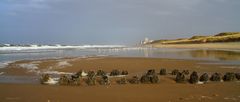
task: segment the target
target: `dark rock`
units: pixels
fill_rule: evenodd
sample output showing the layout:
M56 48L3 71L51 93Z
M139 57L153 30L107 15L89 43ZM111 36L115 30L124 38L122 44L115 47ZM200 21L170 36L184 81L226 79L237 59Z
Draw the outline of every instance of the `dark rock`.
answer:
M86 80L87 85L92 86L96 84L96 80L95 77L90 78L92 77L88 77Z
M174 69L171 74L174 75L176 75L180 72L178 71L180 70Z
M77 79L73 79L69 80L69 85L73 85L76 86L80 85L80 78L75 78Z
M192 72L191 76L190 74L190 81L189 79L190 83L195 84L199 81L199 78L197 72L193 71L195 72Z
M240 80L240 73L235 73L236 79L239 80Z
M156 73L154 69L151 69L147 71L147 75L156 75Z
M105 76L102 76L101 80L99 82L100 85L110 85L110 82L108 76L104 75Z
M151 83L159 83L159 79L157 75L156 74L152 76L150 76L150 79Z
M229 72L227 73L223 76L223 80L226 81L233 81L235 78L235 74L233 73Z
M221 74L219 73L216 73L212 74L212 75L210 79L212 81L221 81Z
M86 83L90 86L95 85L96 84L96 80L95 75L96 75L94 71L89 71L87 76L88 76L86 80Z
M200 81L205 82L207 82L209 79L209 77L207 73L204 73L204 74L200 76Z
M143 75L140 80L142 84L143 83L150 83L150 77L147 75Z
M143 83L158 83L159 81L159 79L157 75L156 74L152 75L151 75L146 74L142 76L140 80L142 84Z
M116 76L121 74L121 72L120 71L115 69L116 70L113 70L110 74L110 76Z
M138 76L133 76L129 81L129 83L134 84L139 84L140 82L140 80Z
M189 75L190 74L189 70L183 70L182 73L186 75Z
M85 71L81 70L79 71L74 75L78 76L82 76L82 73Z
M126 78L122 78L116 82L119 84L127 84L127 79Z
M66 75L62 75L59 80L59 84L62 85L69 85L70 81L68 77Z
M50 79L50 75L48 74L43 74L40 79L41 84L45 84L45 82L46 82Z
M105 76L106 74L107 73L102 70L98 70L96 75L99 76Z
M122 75L128 75L128 71L127 70L123 70L121 74Z
M89 71L87 76L90 78L94 78L96 74L95 73L94 71Z
M179 73L179 71L176 76L175 80L177 83L181 83L185 82L185 75L183 73Z
M81 77L77 74L73 74L75 75L71 75L71 79L74 80L79 79Z
M160 75L166 75L167 73L166 69L161 69L160 71Z

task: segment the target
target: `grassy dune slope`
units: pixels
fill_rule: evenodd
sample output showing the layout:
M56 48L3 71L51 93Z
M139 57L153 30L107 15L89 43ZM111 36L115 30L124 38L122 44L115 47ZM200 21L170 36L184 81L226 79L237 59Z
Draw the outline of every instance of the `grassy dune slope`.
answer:
M149 44L189 44L204 43L222 42L233 42L240 41L240 32L223 32L218 34L217 34L213 36L194 36L190 38L179 39L171 40L156 40Z

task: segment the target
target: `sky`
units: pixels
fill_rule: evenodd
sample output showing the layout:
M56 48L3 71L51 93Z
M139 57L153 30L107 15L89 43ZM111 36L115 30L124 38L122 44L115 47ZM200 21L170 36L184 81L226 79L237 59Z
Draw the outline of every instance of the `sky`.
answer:
M146 37L150 39L169 39L190 37L196 35L212 35L221 32L236 31L240 31L240 0L0 0L0 43L25 44L102 44L135 44Z

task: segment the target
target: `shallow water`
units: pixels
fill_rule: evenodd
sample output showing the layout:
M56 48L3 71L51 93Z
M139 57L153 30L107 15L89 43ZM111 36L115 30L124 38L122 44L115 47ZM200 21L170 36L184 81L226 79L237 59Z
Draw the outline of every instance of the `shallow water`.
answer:
M18 60L31 59L40 59L51 58L72 57L77 57L98 56L109 56L128 57L136 57L157 58L162 58L181 59L202 60L210 61L214 61L219 64L221 64L240 65L240 51L236 50L223 50L193 49L184 49L164 48L160 48L138 47L123 47L117 48L113 47L115 48L89 48L81 49L77 48L65 49L37 49L19 50L10 51L0 50L0 67L3 67L8 64L5 63Z

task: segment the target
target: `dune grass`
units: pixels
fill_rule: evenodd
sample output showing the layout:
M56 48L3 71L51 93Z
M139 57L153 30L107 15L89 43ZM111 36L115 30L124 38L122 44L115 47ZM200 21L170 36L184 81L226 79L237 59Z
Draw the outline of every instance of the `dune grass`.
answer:
M194 36L190 38L181 39L169 40L156 40L151 43L152 44L188 44L203 43L207 43L222 42L233 42L240 41L240 32L224 32L211 36Z

